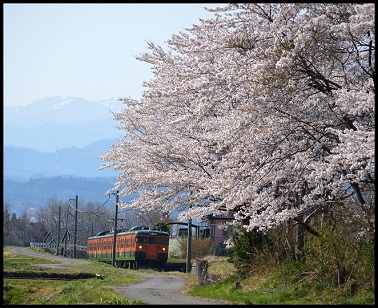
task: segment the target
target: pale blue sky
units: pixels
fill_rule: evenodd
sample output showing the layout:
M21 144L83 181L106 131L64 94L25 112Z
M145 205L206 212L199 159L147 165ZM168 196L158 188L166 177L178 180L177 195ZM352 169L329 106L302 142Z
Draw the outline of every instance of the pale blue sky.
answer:
M146 42L151 41L165 46L164 42L180 31L199 23L199 18L207 18L213 16L202 7L222 6L225 4L205 3L184 3L168 4L164 3L116 4L44 4L36 3L28 4L4 3L3 11L3 104L7 106L23 104L32 100L53 96L65 96L80 97L90 100L99 100L130 96L138 99L143 89L142 82L151 78L150 65L137 60L133 57L148 51Z

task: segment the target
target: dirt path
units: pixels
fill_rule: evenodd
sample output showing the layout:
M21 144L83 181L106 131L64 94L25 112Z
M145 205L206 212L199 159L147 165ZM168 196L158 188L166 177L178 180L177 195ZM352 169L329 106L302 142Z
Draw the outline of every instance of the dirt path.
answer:
M153 274L138 273L136 270L136 273L146 277L145 281L129 286L123 286L113 287L116 291L130 300L140 300L151 305L225 305L225 303L208 300L204 300L183 294L181 292L184 288L185 280L184 276L169 274L163 274L159 273ZM69 264L85 264L86 260L75 259L47 254L42 254L31 250L26 247L10 247L9 251L16 253L49 259L62 262L58 264L38 264L38 266L53 267L57 267Z
M76 259L60 256L58 256L50 254L44 254L31 250L27 247L8 247L9 251L14 253L26 255L36 257L48 259L60 262L61 263L53 264L55 263L49 264L37 264L37 266L50 267L59 267L64 265L75 264L84 264L88 263L84 260Z
M181 276L162 274L144 274L148 277L145 281L126 287L116 287L117 291L121 294L126 295L128 299L135 300L141 300L149 304L156 305L224 305L224 303L215 301L201 299L180 293L180 291L184 289L185 277Z

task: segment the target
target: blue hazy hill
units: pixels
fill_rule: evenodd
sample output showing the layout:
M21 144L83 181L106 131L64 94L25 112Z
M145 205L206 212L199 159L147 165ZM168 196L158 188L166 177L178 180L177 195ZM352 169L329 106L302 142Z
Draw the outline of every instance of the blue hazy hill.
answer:
M4 179L24 181L31 178L60 176L59 175L67 176L86 177L116 177L118 173L111 169L97 170L102 166L102 162L99 160L99 156L104 155L111 144L117 143L111 139L104 139L92 143L85 147L81 148L73 146L72 147L59 149L54 152L44 152L22 147L8 146L3 146L3 175Z
M111 169L97 170L103 165L98 157L105 154L110 145L115 144L122 135L122 131L116 128L118 124L113 118L115 113L125 107L118 99L112 99L94 102L81 98L76 98L64 96L55 96L32 101L20 106L4 106L3 126L3 202L7 202L15 213L20 213L21 209L32 207L37 208L46 202L51 197L64 201L77 195L85 202L95 201L102 202L106 199L106 192L114 187L118 173Z
M39 151L47 151L52 152L60 148L65 148L73 146L82 147L86 146L98 140L112 138L119 138L123 133L115 127L119 124L113 118L115 113L125 107L120 101L113 99L94 102L88 101L82 98L76 98L61 96L56 96L32 101L20 106L4 106L4 115L3 144L9 146L13 146L29 148Z

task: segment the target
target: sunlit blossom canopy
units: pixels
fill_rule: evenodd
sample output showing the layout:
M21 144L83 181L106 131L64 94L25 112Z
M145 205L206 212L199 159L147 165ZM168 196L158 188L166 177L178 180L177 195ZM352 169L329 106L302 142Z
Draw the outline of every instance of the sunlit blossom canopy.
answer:
M125 108L114 116L125 136L101 157L105 167L123 171L114 187L123 194L138 193L140 197L128 206L145 210L182 211L181 219L233 211L235 215L234 224L243 226L247 229L266 230L301 215L307 215L340 202L354 202L362 206L375 191L375 153L374 148L375 130L375 5L342 3L249 3L233 4L213 10L213 17L171 36L166 50L153 43L148 43L149 52L139 55L138 60L151 64L154 77L144 83L145 91L140 99L122 98Z

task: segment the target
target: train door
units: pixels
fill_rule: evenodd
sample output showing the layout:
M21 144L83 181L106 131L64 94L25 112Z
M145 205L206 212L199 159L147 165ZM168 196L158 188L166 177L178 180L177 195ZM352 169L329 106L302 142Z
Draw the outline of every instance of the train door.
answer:
M127 258L131 258L133 254L133 245L134 245L132 240L136 240L129 236L127 237L126 238L126 251L127 255L126 253Z
M157 238L156 236L149 236L148 239L148 244L147 259L150 260L157 260L158 251Z

